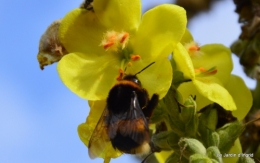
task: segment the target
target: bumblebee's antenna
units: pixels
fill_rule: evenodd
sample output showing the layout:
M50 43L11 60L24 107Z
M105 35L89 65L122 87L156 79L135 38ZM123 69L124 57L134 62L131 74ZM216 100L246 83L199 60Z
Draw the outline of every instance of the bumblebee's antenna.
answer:
M149 67L156 62L153 62L151 63L147 66L138 72L133 76L135 76L143 71Z

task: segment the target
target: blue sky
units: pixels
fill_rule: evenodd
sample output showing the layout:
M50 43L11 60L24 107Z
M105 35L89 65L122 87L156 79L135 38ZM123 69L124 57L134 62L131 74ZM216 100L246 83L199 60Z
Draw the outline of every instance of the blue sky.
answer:
M53 163L65 162L68 163L76 163L89 162L87 149L79 139L77 133L77 127L80 123L84 122L89 110L88 109L87 101L81 99L66 88L60 80L56 71L56 65L46 67L44 71L40 70L36 57L38 50L38 45L40 37L50 23L54 20L61 18L69 11L74 8L79 6L82 0L66 1L58 0L54 1L48 0L43 1L27 0L21 1L1 0L0 11L0 42L1 52L0 77L1 75L0 92L0 162L7 163ZM201 14L190 22L190 29L197 41L202 45L206 43L222 43L228 46L235 40L240 32L240 28L237 24L237 15L233 14L234 8L233 2L229 0L225 0L217 3L215 7L211 12ZM163 0L144 0L144 8L153 5L150 3L158 4L164 2ZM132 158L127 155L111 162L132 162ZM234 73L243 76L242 69L236 63ZM254 88L254 81L246 79L248 87ZM102 162L101 158L92 161L95 162ZM233 61L238 62L235 56Z

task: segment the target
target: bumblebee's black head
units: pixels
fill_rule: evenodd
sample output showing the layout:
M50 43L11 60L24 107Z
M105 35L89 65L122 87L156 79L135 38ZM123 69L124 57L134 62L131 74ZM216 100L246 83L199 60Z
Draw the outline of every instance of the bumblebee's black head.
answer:
M123 77L123 80L125 80L133 82L138 85L141 86L141 82L140 81L136 76L137 75L127 75Z
M122 80L120 79L130 81L136 84L141 87L141 83L136 76L136 75L141 73L141 72L149 67L156 62L153 62L151 63L147 66L135 74L133 75L127 75L122 78L124 79L120 78L122 77L124 73L120 74L119 79Z

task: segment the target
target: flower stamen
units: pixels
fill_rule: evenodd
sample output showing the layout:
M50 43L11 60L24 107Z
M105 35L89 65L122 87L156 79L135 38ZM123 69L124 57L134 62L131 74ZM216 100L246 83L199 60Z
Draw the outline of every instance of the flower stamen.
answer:
M129 33L125 32L122 32L120 33L118 38L120 43L121 43L122 47L123 50L127 44L129 40Z
M136 61L140 59L142 57L139 55L132 55L131 58L132 61Z
M107 31L104 35L104 37L101 43L101 47L102 45L104 49L107 50L117 51L120 46L123 50L124 49L128 42L129 38L129 33L125 32L119 32L121 33L114 31Z
M190 46L188 50L191 51L199 51L200 49L200 47L198 46L197 46L194 45Z
M101 47L102 45L105 50L106 50L110 49L114 51L117 51L117 45L118 47L117 38L117 34L118 36L117 32L113 31L107 31L104 35L104 37L101 43Z
M205 68L201 67L197 69L194 69L194 71L197 77L208 76L213 75L217 73L217 68L215 67L213 67L207 70Z
M129 34L127 32L123 32L125 33L122 33L122 37L121 38L120 43L124 43L128 38Z
M197 57L203 54L200 50L200 48L199 44L194 41L190 41L192 42L185 44L185 47L188 52L191 58L192 57Z
M124 75L124 71L121 69L119 69L119 74L116 79L116 80L120 81L118 80L122 80Z
M103 45L104 49L106 49L106 50L110 47L114 45L114 42L108 42Z

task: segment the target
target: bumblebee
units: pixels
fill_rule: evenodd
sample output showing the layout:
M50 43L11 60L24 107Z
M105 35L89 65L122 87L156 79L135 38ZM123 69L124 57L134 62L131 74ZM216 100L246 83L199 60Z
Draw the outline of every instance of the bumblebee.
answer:
M108 137L114 149L129 154L140 154L138 155L147 154L150 150L150 137L148 123L153 111L157 104L159 100L159 96L157 94L153 94L150 100L147 90L142 87L140 80L138 80L137 75L138 74L153 64L153 62L137 73L133 75L126 75L120 79L119 79L118 83L113 86L108 95L105 109L102 116L97 125L90 139L89 146L89 154L93 159L91 152L92 137L94 137L100 128L100 126L104 126ZM99 124L103 122L103 125Z

